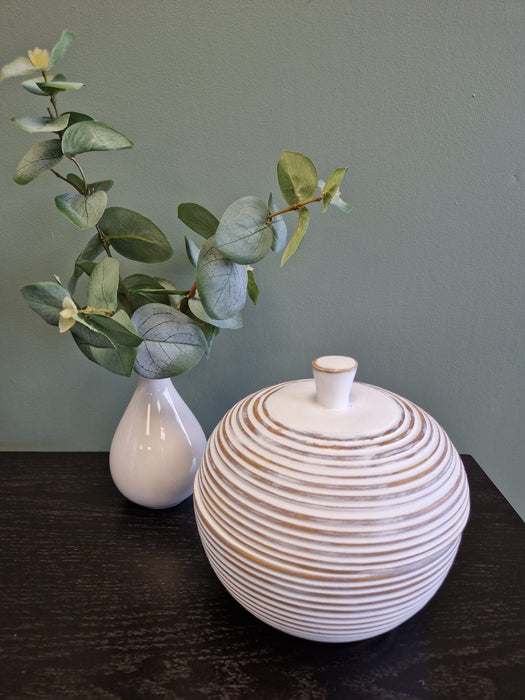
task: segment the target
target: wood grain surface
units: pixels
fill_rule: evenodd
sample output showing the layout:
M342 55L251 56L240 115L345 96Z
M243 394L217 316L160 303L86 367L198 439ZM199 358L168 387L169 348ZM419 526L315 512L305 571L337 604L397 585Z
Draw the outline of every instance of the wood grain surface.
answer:
M109 474L107 453L0 453L0 698L252 698L321 700L335 698L435 699L462 698L516 700L525 696L525 525L471 457L463 456L471 489L472 511L456 561L442 588L422 611L391 633L363 642L327 645L293 638L264 625L241 608L220 585L205 557L196 530L191 499L174 508L162 511L147 510L126 501L114 487Z

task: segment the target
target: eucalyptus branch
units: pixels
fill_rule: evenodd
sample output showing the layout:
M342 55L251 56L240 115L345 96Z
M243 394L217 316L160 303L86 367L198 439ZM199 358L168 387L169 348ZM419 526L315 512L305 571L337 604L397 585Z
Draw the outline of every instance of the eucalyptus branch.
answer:
M271 219L288 212L296 210L301 208L309 204L317 202L322 201L323 198L322 195L302 202L300 202L292 205L279 211L269 214L266 220L267 223L270 223Z
M209 354L212 339L220 329L236 329L242 326L241 314L248 297L255 304L260 294L252 267L272 251L282 253L281 266L297 251L309 225L308 204L323 201L346 211L350 208L339 197L339 187L346 168L337 168L325 183L320 180L314 163L301 152L283 151L277 165L279 185L285 204L297 202L275 212L271 194L267 201L251 195L242 197L229 204L220 219L196 203L182 203L178 209L179 219L206 240L200 246L186 236L186 254L195 271L195 280L189 290L181 290L165 279L138 272L121 277L121 265L111 252L137 262L156 263L167 261L174 252L166 236L149 218L123 206L108 206L107 192L114 182L109 179L90 184L76 156L91 151L111 151L132 148L132 142L112 126L84 114L68 119L60 116L57 103L64 91L81 89L85 83L67 81L64 76L55 84L46 71L54 70L76 35L66 29L51 51L36 47L28 52L29 61L21 56L0 69L0 83L7 77L24 77L35 72L38 78L33 94L47 96L45 117L13 117L13 123L32 133L51 130L56 136L33 145L24 155L16 168L14 179L17 184L26 185L48 170L75 190L54 197L56 208L80 230L96 229L77 257L67 287L55 275L55 281L25 285L21 291L29 306L47 322L58 326L61 334L71 330L76 322L86 325L90 331L86 338L74 332L74 340L87 358L111 371L128 377L133 370L147 378L162 378L183 373ZM89 276L86 305L79 309L74 298L78 281L83 273ZM297 228L290 238L282 214L298 210ZM76 174L65 177L54 168L65 157L76 166ZM88 325L80 316L91 316L91 321ZM172 306L175 296L180 300L176 309Z

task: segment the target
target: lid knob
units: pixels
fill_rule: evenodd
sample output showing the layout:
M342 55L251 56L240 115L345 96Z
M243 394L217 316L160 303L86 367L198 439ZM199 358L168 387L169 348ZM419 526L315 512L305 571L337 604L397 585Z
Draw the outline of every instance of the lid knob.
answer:
M317 401L328 409L343 409L348 407L351 388L356 372L358 365L357 361L352 358L344 356L332 355L334 356L325 356L318 358L312 362L313 372L317 395Z

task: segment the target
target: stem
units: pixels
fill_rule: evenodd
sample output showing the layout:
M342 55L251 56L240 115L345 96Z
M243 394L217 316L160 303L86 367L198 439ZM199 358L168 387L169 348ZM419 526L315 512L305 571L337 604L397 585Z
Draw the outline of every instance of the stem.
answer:
M183 312L187 311L189 306L189 300L193 298L197 291L197 286L196 282L194 282L188 293L185 296L178 304L178 309Z
M53 169L51 167L50 172L51 172L57 177L71 185L77 192L83 195L85 194L82 190L82 189L78 187L73 183L59 173Z
M50 101L53 107L55 112L55 116L58 117L59 113L57 107L55 94L50 96ZM42 70L41 73L44 79L45 84L46 83L48 82L46 70ZM52 116L51 113L50 116Z
M301 208L309 204L321 201L323 199L322 195L315 198L294 204L286 208L276 212L269 214L266 220L266 223L270 223L271 219L282 214Z
M77 314L78 313L87 314L85 315L96 313L102 313L108 316L113 316L116 312L111 310L105 309L97 309L93 307L88 306L83 309L78 310Z
M51 97L50 95L50 100L53 106L55 112L55 116L59 118L59 114L56 102L56 99L54 95L52 95Z
M83 194L87 195L88 194L88 190L87 181L85 174L82 168L74 156L68 156L69 159L75 164L79 171L81 175L84 185L84 190Z

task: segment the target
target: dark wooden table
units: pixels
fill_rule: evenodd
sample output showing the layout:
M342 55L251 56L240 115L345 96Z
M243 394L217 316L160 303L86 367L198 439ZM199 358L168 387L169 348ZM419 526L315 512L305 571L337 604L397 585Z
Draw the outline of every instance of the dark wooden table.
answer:
M441 589L421 612L392 632L367 641L333 645L294 639L263 624L241 608L222 587L210 568L202 550L195 525L191 500L166 511L151 511L129 503L117 492L110 478L106 453L0 453L0 698L266 698L270 699L381 698L461 698L517 700L525 697L525 525L471 457L463 457L471 488L472 512L456 562Z

